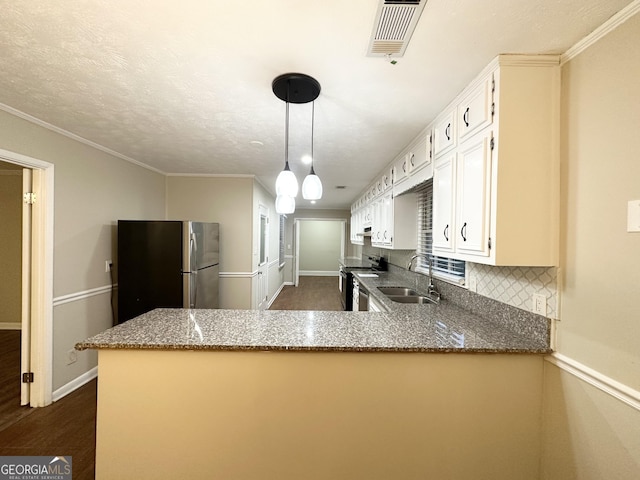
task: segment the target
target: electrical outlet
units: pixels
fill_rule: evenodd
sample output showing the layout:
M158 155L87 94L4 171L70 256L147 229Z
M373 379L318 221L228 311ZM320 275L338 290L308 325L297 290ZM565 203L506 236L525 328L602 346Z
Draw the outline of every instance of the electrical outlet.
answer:
M74 349L72 349L67 352L67 360L66 364L69 365L75 363L77 360L77 351Z
M109 273L111 269L112 263L112 261L110 260L106 260L105 263L105 273Z
M547 312L547 300L544 294L533 294L532 299L532 312L541 315L546 316Z

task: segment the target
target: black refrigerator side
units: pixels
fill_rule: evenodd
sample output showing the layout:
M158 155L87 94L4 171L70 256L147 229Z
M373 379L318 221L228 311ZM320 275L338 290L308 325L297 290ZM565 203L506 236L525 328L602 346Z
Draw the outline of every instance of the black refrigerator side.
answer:
M172 307L181 308L183 304L182 255L182 221L142 221L120 220L118 226L118 322L120 323L159 307Z

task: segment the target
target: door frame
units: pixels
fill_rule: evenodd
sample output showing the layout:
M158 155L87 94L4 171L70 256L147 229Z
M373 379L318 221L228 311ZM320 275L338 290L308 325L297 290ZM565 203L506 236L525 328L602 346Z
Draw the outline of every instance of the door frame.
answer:
M299 269L300 247L300 223L306 221L328 221L341 222L341 235L340 256L344 259L346 240L346 229L347 219L341 218L318 218L308 217L310 218L301 217L294 220L295 255L294 260L293 282L296 287L299 285L299 276L300 267Z
M53 266L54 188L54 164L9 151L0 148L0 160L19 165L32 170L33 192L36 196L36 202L32 205L31 220L31 268L25 273L30 276L30 311L23 315L23 324L28 323L30 371L35 375L29 389L29 405L33 407L42 407L52 403L53 337Z

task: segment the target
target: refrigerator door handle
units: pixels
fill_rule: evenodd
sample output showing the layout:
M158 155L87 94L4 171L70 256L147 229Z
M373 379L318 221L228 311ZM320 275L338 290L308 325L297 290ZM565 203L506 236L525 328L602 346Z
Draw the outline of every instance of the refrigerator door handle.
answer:
M192 282L191 283L191 293L190 308L196 308L197 302L197 293L198 283L197 276L198 272L199 271L195 270L191 272L192 277L191 278Z
M190 236L190 271L196 271L198 267L198 263L197 258L198 248L197 241L195 233L192 232Z

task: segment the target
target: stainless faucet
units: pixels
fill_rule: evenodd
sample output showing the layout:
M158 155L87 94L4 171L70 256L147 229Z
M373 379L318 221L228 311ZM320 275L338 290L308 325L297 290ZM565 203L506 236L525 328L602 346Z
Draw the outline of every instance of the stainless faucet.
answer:
M411 272L411 266L416 258L421 257L427 259L428 265L428 273L429 283L427 288L427 292L429 296L433 297L435 302L438 303L440 300L441 296L433 282L432 267L433 260L431 255L421 253L417 253L411 257L407 265L407 270Z

